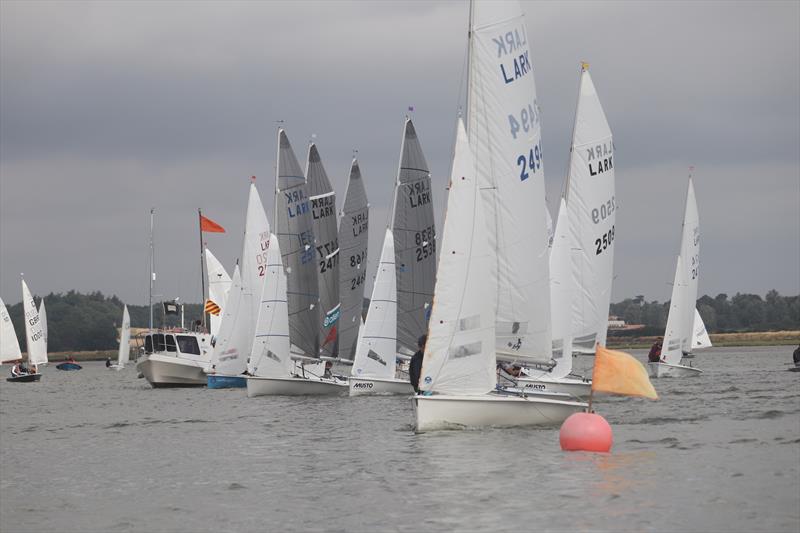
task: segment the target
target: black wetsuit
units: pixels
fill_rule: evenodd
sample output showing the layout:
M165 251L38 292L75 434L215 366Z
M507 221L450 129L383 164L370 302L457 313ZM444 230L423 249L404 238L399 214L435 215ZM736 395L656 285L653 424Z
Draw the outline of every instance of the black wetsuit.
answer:
M419 383L423 358L423 353L420 349L411 357L409 368L409 372L410 382L415 391L415 392L419 392Z

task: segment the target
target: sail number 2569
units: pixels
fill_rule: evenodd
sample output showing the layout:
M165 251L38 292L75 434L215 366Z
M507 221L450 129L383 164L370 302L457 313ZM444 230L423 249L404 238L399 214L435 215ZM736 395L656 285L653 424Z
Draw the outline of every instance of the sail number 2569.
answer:
M541 169L543 155L541 148L541 140L539 143L530 149L528 154L520 154L517 159L517 164L520 170L520 180L523 181L530 177L529 171L535 174L537 170Z
M599 255L609 247L613 242L615 234L615 228L613 225L610 230L599 238L595 239L596 251L596 255Z

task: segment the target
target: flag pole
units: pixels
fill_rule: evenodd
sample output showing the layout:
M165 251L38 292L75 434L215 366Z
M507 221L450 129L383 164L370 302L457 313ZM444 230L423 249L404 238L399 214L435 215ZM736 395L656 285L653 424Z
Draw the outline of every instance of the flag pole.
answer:
M206 300L205 283L205 276L204 272L205 268L204 259L203 234L202 227L202 213L201 208L198 208L198 216L200 243L200 250L201 282L201 287L202 295L201 302L202 324L204 331L206 327L206 319L205 304Z

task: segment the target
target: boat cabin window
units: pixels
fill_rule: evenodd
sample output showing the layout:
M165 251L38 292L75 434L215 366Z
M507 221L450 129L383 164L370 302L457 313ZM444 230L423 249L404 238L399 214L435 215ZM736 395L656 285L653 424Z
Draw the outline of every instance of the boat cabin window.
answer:
M152 338L149 334L145 337L144 344L145 354L152 354L153 352L153 345Z
M201 354L199 346L196 337L187 335L178 335L177 338L178 346L181 353L190 354L200 355Z
M177 350L176 344L175 341L175 337L172 335L165 335L165 339L166 349L167 352L176 352Z
M161 352L165 351L165 343L163 334L152 334L153 342L153 348L154 352Z

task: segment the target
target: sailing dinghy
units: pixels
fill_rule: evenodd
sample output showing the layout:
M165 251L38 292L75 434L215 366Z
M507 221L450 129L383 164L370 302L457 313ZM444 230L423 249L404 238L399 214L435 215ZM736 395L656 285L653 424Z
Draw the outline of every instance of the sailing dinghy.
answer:
M564 303L553 301L553 312L565 304L571 309L566 329L555 333L564 317L553 316L553 342L556 365L547 370L528 369L529 377L520 379L518 385L537 390L568 392L580 397L589 396L591 380L568 376L572 370L572 353L594 354L596 344L605 345L612 283L616 209L613 145L612 133L588 70L588 64L582 62L579 89L570 154L570 162L563 199L557 223L568 225L560 238L554 238L550 260L553 298L567 298ZM566 220L561 215L562 211L566 212ZM561 265L562 255L567 262ZM569 290L561 290L568 284ZM555 262L553 255L559 256ZM569 274L571 281L565 279Z
M350 376L350 395L379 394L412 394L413 390L407 375L398 368L398 361L408 360L417 349L419 338L426 333L431 310L436 273L436 241L430 172L415 128L410 118L406 117L393 201L392 228L386 232L372 297L375 303L371 303Z
M650 377L686 377L699 375L702 371L690 365L682 365L684 356L692 352L695 327L695 319L699 274L699 249L700 239L698 210L691 175L689 176L680 251L677 259L670 306L664 338L662 345L661 361L648 363Z
M10 363L14 363L16 368L16 364L22 361L22 355L18 339L12 322L6 306L0 297L0 365ZM23 380L24 374L19 373L14 381L37 381L41 377ZM9 381L13 380L9 377Z
M508 427L559 424L571 414L586 408L585 403L539 397L497 389L497 312L491 302L495 300L496 286L488 282L495 255L488 238L483 202L480 196L475 163L463 124L459 119L455 151L435 291L435 296L419 386L424 393L413 398L417 431L489 426Z
M238 279L235 272L228 294L218 336L209 366L207 384L210 389L229 388L242 388L246 386L245 374L247 370L258 311L266 273L266 259L270 235L269 223L253 178L250 185L241 260Z
M131 329L130 320L130 316L126 305L124 305L122 322L120 329L120 339L118 351L118 358L117 363L108 366L109 369L113 369L118 371L124 369L126 364L129 362Z
M325 361L320 359L320 305L317 262L307 183L284 129L278 128L278 157L275 204L276 240L275 250L269 249L268 254L274 259L276 249L281 255L282 268L286 278L286 296L288 319L288 341L292 370L288 376L285 372L289 365L282 351L271 348L271 344L253 345L262 358L252 357L247 383L248 397L264 395L338 395L346 393L346 382L325 375ZM277 334L271 324L272 319L262 319L262 314L269 318L280 312L273 308L283 296L265 280L263 291L265 295L260 299L255 341L268 339L270 343L279 341L270 337L286 335L279 329ZM274 261L268 260L272 277L280 278ZM309 167L313 164L312 144L309 151ZM265 363L264 358L274 363Z
M46 346L40 317L34 300L26 283L23 278L22 283L23 307L25 323L28 365L27 373L19 371L19 365L12 368L11 376L6 379L10 382L35 382L41 380L41 375L38 371L38 365L43 365L48 362ZM8 332L4 327L4 335ZM13 352L13 344L9 350ZM4 346L7 341L3 340ZM13 325L11 330L13 334Z

